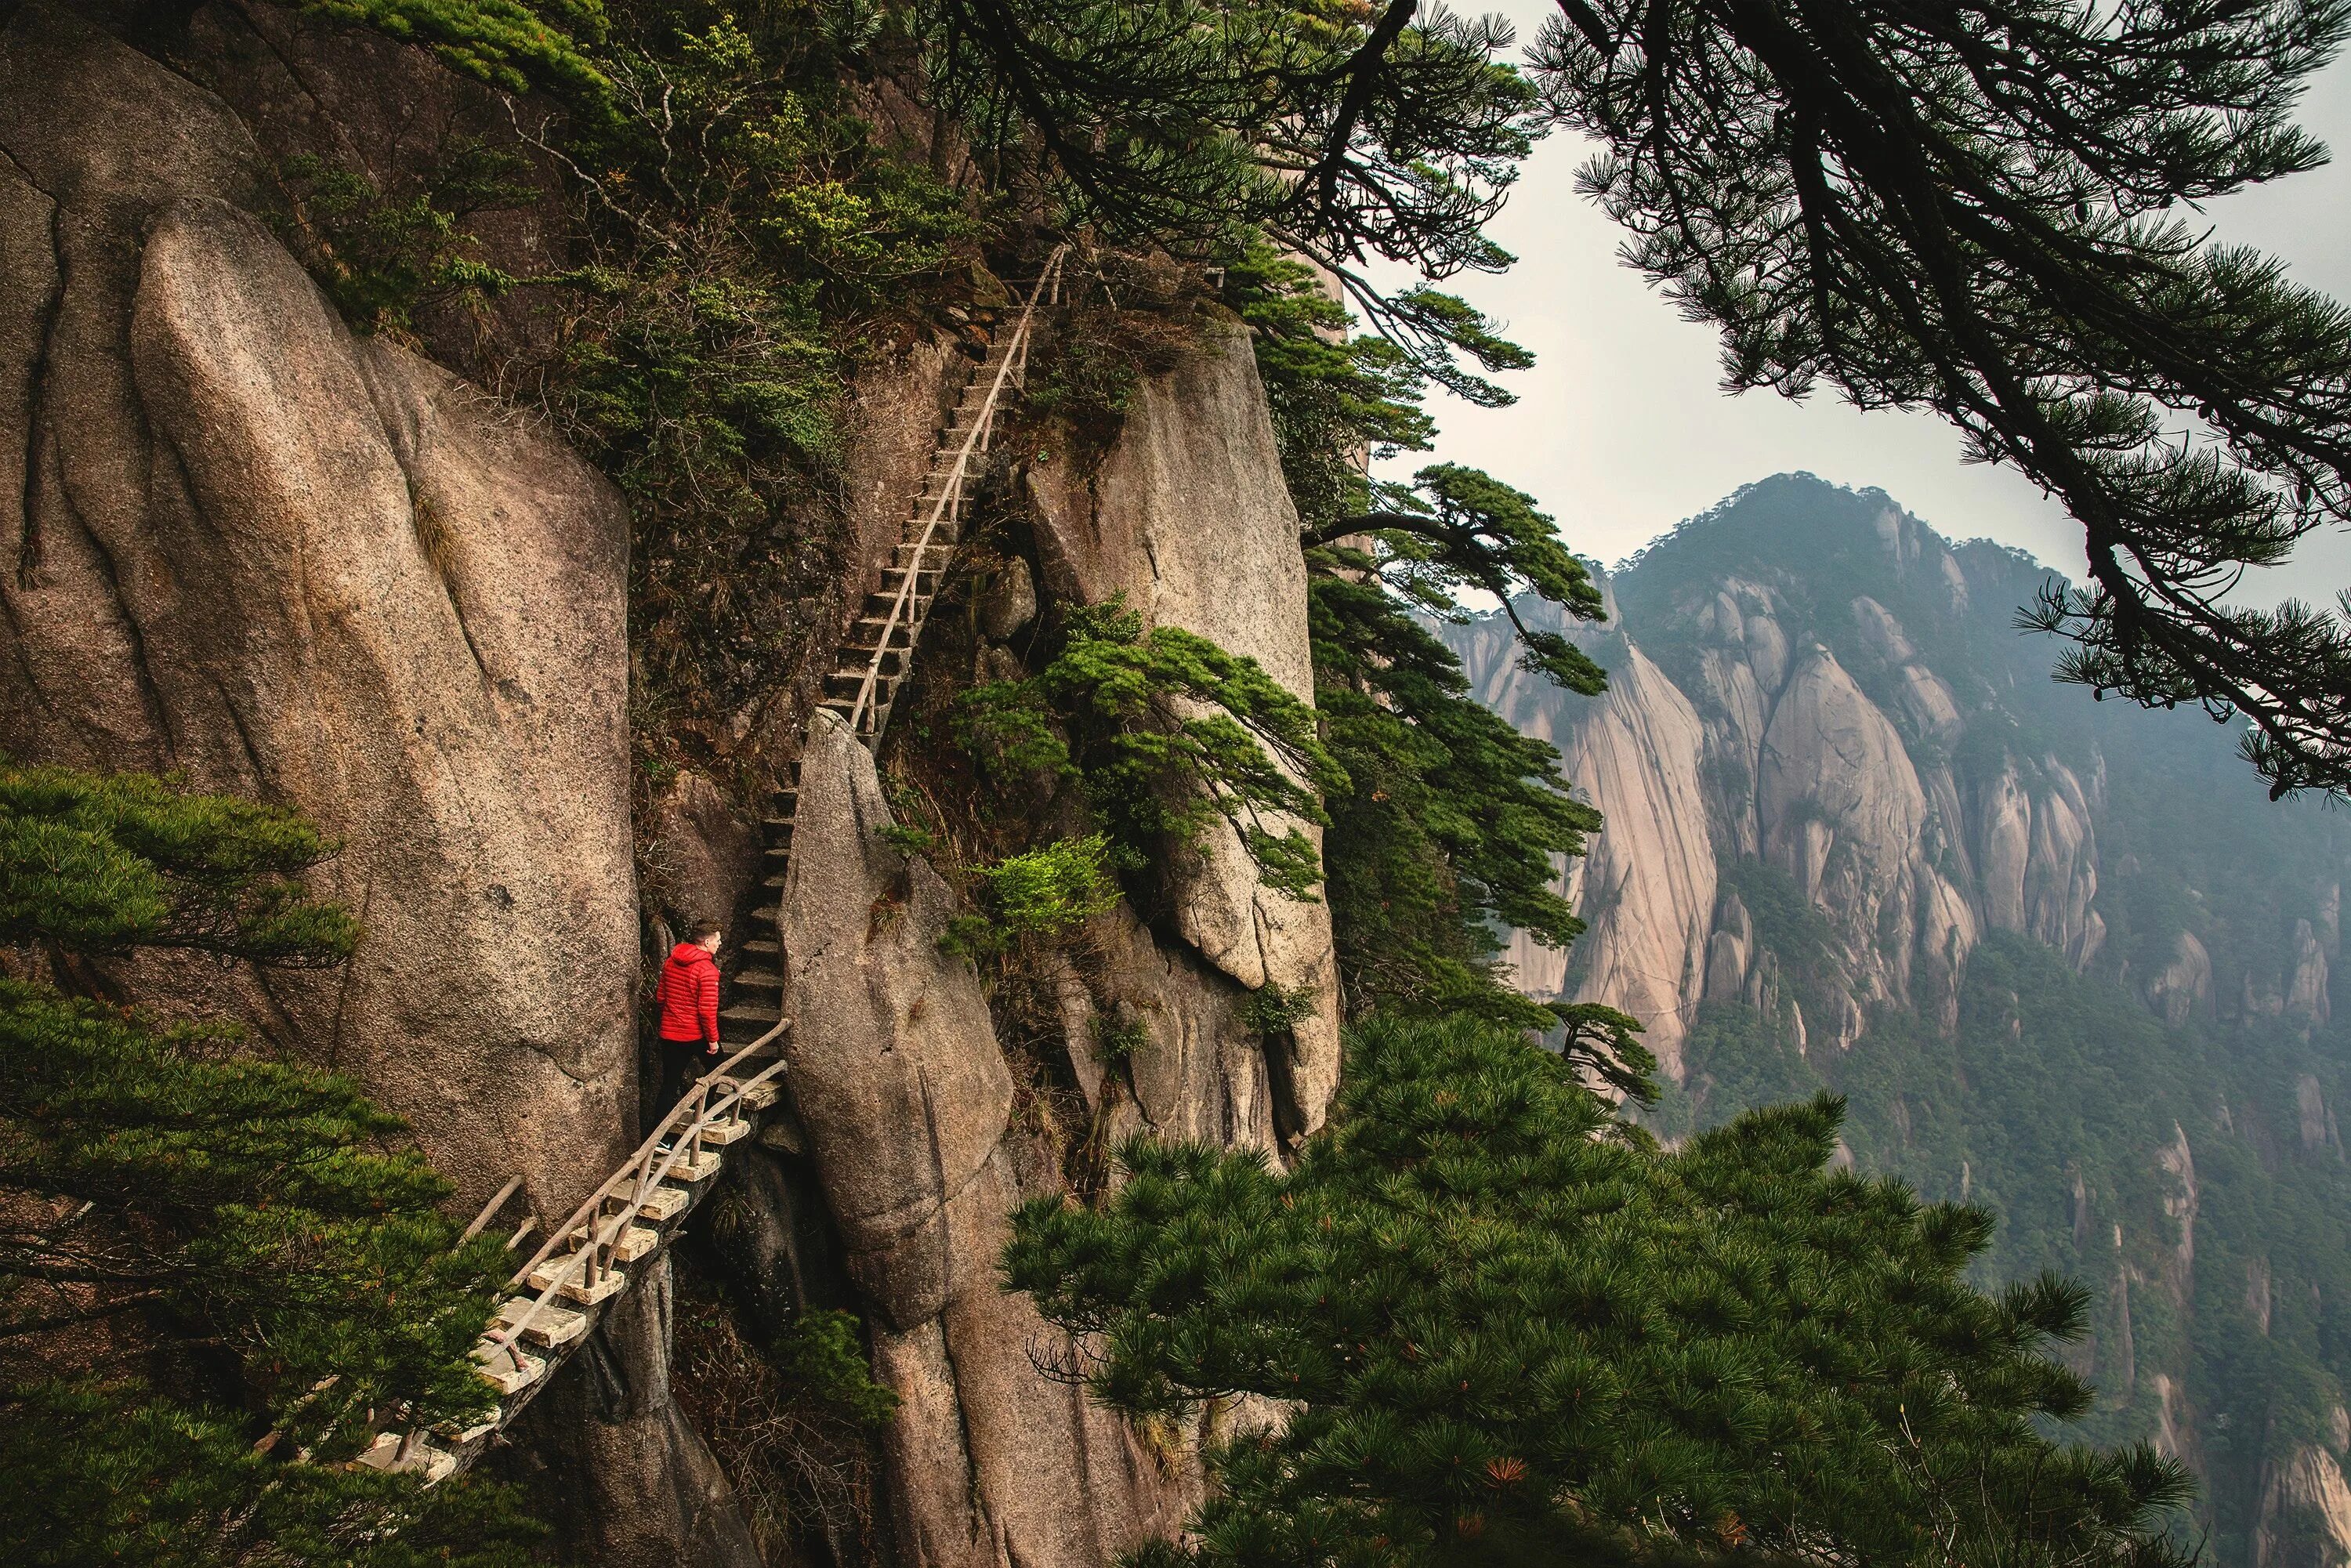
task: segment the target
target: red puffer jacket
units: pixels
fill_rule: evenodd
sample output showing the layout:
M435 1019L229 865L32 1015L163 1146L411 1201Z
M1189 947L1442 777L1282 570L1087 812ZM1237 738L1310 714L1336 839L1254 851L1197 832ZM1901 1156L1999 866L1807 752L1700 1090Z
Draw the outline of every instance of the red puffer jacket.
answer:
M718 1010L720 976L714 956L696 943L679 943L665 962L656 988L655 998L661 1011L659 1036L664 1040L716 1042L719 1039Z

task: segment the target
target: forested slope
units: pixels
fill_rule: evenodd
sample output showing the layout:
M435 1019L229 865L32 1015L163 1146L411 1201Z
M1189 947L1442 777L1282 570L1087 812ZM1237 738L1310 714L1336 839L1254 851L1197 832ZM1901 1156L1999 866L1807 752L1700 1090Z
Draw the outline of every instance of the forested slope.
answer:
M1888 497L1794 475L1761 482L1649 546L1611 579L1616 620L1589 644L1614 674L1610 694L1586 703L1531 685L1500 656L1504 629L1489 621L1451 632L1486 699L1524 728L1558 737L1573 776L1608 817L1576 889L1591 933L1565 956L1521 942L1512 950L1527 989L1614 1002L1642 1015L1675 1082L1646 1121L1676 1137L1752 1106L1834 1088L1851 1103L1845 1137L1857 1166L1899 1174L1928 1194L1991 1204L2003 1226L1981 1269L2006 1279L2053 1267L2095 1287L2095 1334L2075 1354L2103 1391L2083 1430L2103 1441L2151 1436L2199 1470L2217 1561L2232 1563L2340 1562L2351 1542L2337 1466L2348 1437L2343 1389L2351 1371L2351 1177L2336 1121L2351 1046L2339 998L2340 886L2351 862L2351 824L2313 802L2269 802L2233 754L2233 736L2198 716L2106 706L2047 679L2047 643L2013 622L2048 573L1989 540L1950 545Z

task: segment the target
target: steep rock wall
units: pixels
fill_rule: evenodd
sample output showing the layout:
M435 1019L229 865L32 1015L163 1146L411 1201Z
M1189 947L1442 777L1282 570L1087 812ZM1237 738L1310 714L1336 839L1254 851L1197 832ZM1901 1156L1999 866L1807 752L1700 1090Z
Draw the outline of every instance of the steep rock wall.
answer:
M1573 872L1573 896L1588 927L1569 950L1544 946L1515 931L1504 954L1520 989L1533 997L1604 998L1643 1023L1643 1041L1668 1074L1679 1078L1682 1043L1700 996L1717 894L1717 863L1704 829L1706 804L1699 776L1704 735L1691 705L1640 650L1628 646L1611 674L1610 689L1581 721L1554 731L1555 693L1541 677L1499 660L1479 689L1482 699L1522 730L1560 747L1564 775L1589 799L1607 802L1608 827Z
M425 1151L475 1204L516 1173L538 1215L567 1213L626 1149L635 1115L637 946L626 747L626 515L609 486L539 428L401 347L353 337L271 231L265 164L240 119L219 99L64 10L35 3L15 12L0 45L0 594L9 655L0 663L0 746L28 758L183 771L194 784L299 806L343 844L319 884L360 915L366 932L354 960L331 975L222 975L204 965L144 962L128 980L135 995L238 1014L268 1037L349 1071L413 1124ZM563 1476L566 1533L604 1563L744 1562L741 1529L723 1522L725 1482L667 1399L665 1313L648 1304L614 1317L595 1348L608 1396L543 1406L518 1465Z
M1726 887L1740 862L1756 861L1781 873L1833 928L1833 951L1810 1010L1787 1013L1800 1050L1850 1049L1876 1005L1913 1008L1951 1028L1968 956L1986 930L2012 930L2052 944L2085 967L2100 948L2094 789L2054 758L1998 753L1990 764L1953 758L1966 716L1954 687L1888 606L1865 594L1834 605L1833 624L1792 607L1787 584L1738 569L1692 586L1629 626L1615 613L1606 632L1582 634L1613 675L1609 693L1586 704L1519 671L1515 643L1498 617L1446 631L1480 698L1520 727L1561 747L1567 777L1608 819L1584 863L1561 883L1593 928L1570 955L1548 953L1517 935L1510 950L1525 991L1607 1002L1640 1017L1667 1072L1681 1077L1680 1042L1701 999L1733 999L1782 1009L1777 972L1761 973L1749 912ZM1873 569L1964 606L1967 574L1944 542L1916 519L1886 505L1876 512Z
M416 352L350 333L281 243L272 165L291 146L322 140L392 183L404 137L475 130L481 106L420 54L268 7L194 6L166 64L61 5L15 7L0 45L0 560L9 657L0 664L0 745L27 758L184 770L193 783L298 804L343 841L322 889L356 905L368 929L359 958L329 977L232 977L165 963L126 977L136 994L233 1012L360 1075L475 1202L519 1170L537 1214L566 1212L634 1136L640 875L648 925L742 909L758 873L755 828L719 772L678 774L653 794L632 869L628 737L627 517L611 488L540 427ZM771 1323L810 1303L856 1306L901 1411L884 1443L890 1544L908 1562L1102 1567L1148 1535L1172 1533L1199 1490L1198 1432L1150 1445L1030 1360L1052 1337L995 1273L1012 1206L1059 1180L1026 1129L975 977L936 947L950 901L944 883L873 837L888 818L864 751L820 720L801 742L815 673L734 716L737 759L803 756L803 816L787 901L795 1112L731 1166L739 1227L713 1243ZM1320 1122L1337 1078L1336 985L1326 907L1265 894L1229 835L1175 875L1171 915L1155 925L1122 908L1089 935L1095 963L1069 998L1070 1043L1109 1138L1142 1128L1272 1152ZM1123 435L1090 476L1037 476L1049 595L1129 604L1255 657L1301 697L1312 695L1296 529L1247 338L1227 323L1200 355L1140 388ZM647 1271L495 1463L539 1496L572 1560L748 1565L758 1552L725 1476L672 1396L674 1295L667 1260ZM921 338L861 377L849 429L846 562L830 604L856 604L918 485L961 361ZM1270 983L1311 998L1310 1016L1272 1049L1245 1018L1248 990ZM1139 1021L1144 1039L1115 1073L1091 1059L1092 1010ZM498 241L523 266L545 242L528 224ZM424 342L445 363L465 353L427 319Z
M870 756L837 718L820 713L802 759L795 851L782 899L784 942L792 962L789 1009L800 1021L789 1038L791 1095L870 1319L878 1375L900 1398L885 1443L895 1535L905 1563L952 1568L1015 1562L1051 1568L1094 1568L1180 1521L1186 1491L1123 1423L1092 1406L1080 1388L1045 1376L1036 1362L1070 1352L1024 1298L1003 1292L997 1270L1014 1209L1051 1166L1024 1157L1012 1122L1014 1082L971 965L939 946L956 903L937 873L881 836L893 819Z
M1203 347L1170 373L1145 379L1136 390L1118 438L1097 468L1081 476L1065 455L1042 455L1024 470L1049 591L1090 605L1121 599L1150 625L1177 626L1253 659L1301 700L1313 700L1305 612L1306 582L1296 514L1288 494L1255 360L1238 323L1211 323ZM1328 905L1295 900L1261 886L1237 832L1221 822L1210 829L1205 854L1172 864L1176 936L1244 988L1277 985L1311 998L1311 1011L1297 1024L1282 1072L1287 1114L1300 1132L1317 1127L1339 1077L1338 988ZM1297 823L1319 847L1320 830Z

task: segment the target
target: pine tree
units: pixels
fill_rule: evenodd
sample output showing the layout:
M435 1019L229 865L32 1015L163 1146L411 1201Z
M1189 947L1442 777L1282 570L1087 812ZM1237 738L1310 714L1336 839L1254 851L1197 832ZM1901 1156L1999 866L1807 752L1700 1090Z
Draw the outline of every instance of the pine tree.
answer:
M1825 382L1860 407L1931 407L1963 432L1971 455L2010 465L2062 499L2084 529L2090 584L2043 600L2029 622L2075 639L2060 675L2150 706L2192 704L2249 722L2248 755L2276 790L2351 790L2351 617L2292 602L2261 612L2229 601L2245 568L2281 564L2306 534L2351 517L2351 312L2288 279L2273 257L2212 242L2195 204L2315 166L2326 152L2291 119L2299 92L2351 33L2344 0L2089 6L2035 0L1928 8L1869 0L1809 5L1764 0L1562 0L1536 47L1536 75L1559 119L1603 144L1583 183L1633 235L1627 256L1693 316L1721 327L1726 384L1799 394Z
M342 1468L376 1418L417 1425L463 1419L490 1407L469 1356L507 1267L495 1241L465 1242L438 1207L454 1189L398 1138L406 1127L343 1078L295 1061L263 1059L234 1027L166 1019L39 980L41 971L86 988L103 980L92 961L164 947L274 967L330 966L347 957L360 933L346 910L308 896L300 879L335 847L295 812L187 791L153 778L0 763L0 944L12 973L0 977L0 1534L38 1546L37 1562L231 1563L292 1560L381 1564L511 1562L535 1531L499 1489L455 1485L423 1493L413 1480Z
M1040 1199L1019 1215L1008 1274L1077 1340L1067 1375L1119 1411L1165 1417L1248 1395L1281 1402L1282 1418L1242 1426L1214 1456L1218 1482L1183 1543L1151 1560L1249 1568L1378 1568L1491 1560L1658 1560L1740 1549L1813 1561L1899 1563L2168 1563L2177 1560L2162 1531L2186 1492L2182 1471L2145 1447L2107 1456L2053 1444L2034 1423L2082 1411L2090 1391L2046 1349L2082 1332L2085 1292L2050 1278L1987 1296L1964 1279L1993 1224L1980 1209L1921 1203L1901 1184L1831 1168L1842 1104L1832 1099L1751 1113L1672 1153L1619 1122L1560 1059L1528 1050L1514 1030L1461 1019L1374 1021L1356 1029L1333 1122L1285 1173L1258 1155L1139 1139L1120 1151L1129 1178L1102 1210Z

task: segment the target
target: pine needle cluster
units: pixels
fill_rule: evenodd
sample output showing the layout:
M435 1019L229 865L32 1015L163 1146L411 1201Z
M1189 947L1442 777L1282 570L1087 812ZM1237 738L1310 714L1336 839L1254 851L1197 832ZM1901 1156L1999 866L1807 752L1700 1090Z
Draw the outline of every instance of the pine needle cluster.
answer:
M1986 1295L1964 1279L1993 1226L1981 1209L1922 1203L1902 1185L1832 1168L1842 1103L1831 1098L1750 1113L1671 1153L1621 1124L1561 1060L1528 1049L1514 1030L1465 1019L1373 1021L1357 1028L1333 1124L1283 1173L1258 1155L1136 1139L1119 1152L1129 1178L1102 1211L1044 1199L1020 1214L1007 1270L1080 1347L1065 1372L1129 1415L1163 1416L1247 1396L1273 1401L1273 1417L1228 1439L1215 1456L1220 1486L1164 1561L1250 1568L1372 1567L1586 1554L1606 1561L1753 1552L1820 1562L2156 1564L2174 1560L2162 1533L2187 1488L2179 1468L2144 1448L2105 1455L2051 1444L2034 1423L2080 1412L2090 1393L2048 1350L2083 1329L2083 1292L2051 1278Z
M258 1055L235 1028L160 1019L95 996L66 994L37 975L104 988L103 959L172 947L279 967L340 963L360 936L349 912L308 894L301 879L336 847L295 812L188 791L155 778L0 764L0 947L13 956L0 986L0 1534L41 1544L42 1562L230 1563L325 1558L373 1564L508 1563L536 1531L497 1489L420 1490L414 1480L340 1468L378 1421L426 1424L476 1416L491 1404L469 1356L507 1267L495 1240L465 1242L438 1207L454 1189L399 1139L406 1126L339 1074Z

